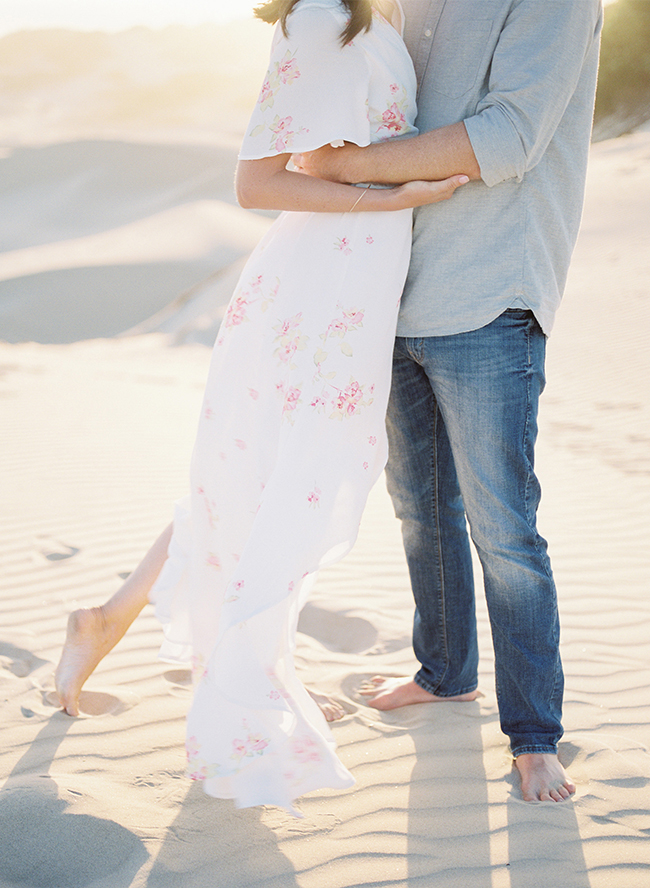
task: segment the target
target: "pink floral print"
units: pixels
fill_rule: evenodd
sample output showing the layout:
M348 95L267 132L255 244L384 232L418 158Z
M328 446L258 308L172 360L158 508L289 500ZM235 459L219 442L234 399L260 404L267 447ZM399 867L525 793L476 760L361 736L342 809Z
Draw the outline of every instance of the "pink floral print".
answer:
M322 760L322 754L316 742L310 736L305 734L292 740L291 747L293 756L300 764L317 763Z
M285 386L283 382L276 386L277 393L281 396L283 402L282 407L282 418L288 421L293 425L295 421L294 412L302 402L301 395L301 389L296 386Z
M270 666L265 669L266 675L274 686L274 689L277 693L279 697L290 702L292 698L277 675L275 670ZM274 697L271 699L278 699ZM267 695L271 697L271 694Z
M200 654L191 656L190 662L193 680L198 681L207 676L208 672L204 656Z
M333 412L330 416L331 419L336 419L340 420L351 417L358 414L361 410L361 408L372 403L373 399L364 400L364 390L358 381L351 378L350 382L346 388L338 391L332 400L331 405Z
M195 781L208 779L217 775L220 769L218 765L214 764L209 764L201 755L201 744L196 736L191 736L186 740L187 774L190 779Z
M261 110L264 111L273 106L275 96L279 90L281 85L290 85L301 76L295 55L288 49L284 56L273 64L268 72L262 86L258 101Z
M385 109L381 111L377 110L371 116L370 122L372 126L376 127L379 137L383 139L406 132L411 128L407 118L410 107L410 100L403 86L393 83L389 88L393 101L388 103Z
M215 502L209 498L205 490L201 485L197 489L197 493L202 500L207 514L208 523L211 529L215 528L218 521L219 520L215 510L216 506Z
M243 720L242 725L245 736L242 738L237 738L232 741L233 752L230 758L235 760L239 763L245 758L263 755L265 751L270 745L270 739L264 737L260 731L256 733L251 731L246 720Z
M283 84L291 84L301 76L297 64L296 57L291 55L290 51L287 51L282 59L276 63L275 68L279 81Z
M232 603L237 601L240 599L240 595L234 593L224 598L225 603ZM244 588L245 584L243 580L239 580L234 583L233 587L236 592L237 593L241 592Z
M291 150L296 135L301 135L310 131L306 128L301 126L297 129L292 129L293 118L290 115L282 118L277 115L269 128L273 134L271 138L270 147L278 153L286 153Z
M314 397L310 403L310 405L318 410L318 412L324 412L328 402L328 393L325 387L322 392Z
M281 365L286 365L291 369L296 369L293 359L297 351L303 351L309 338L300 331L303 315L301 311L295 315L286 319L273 327L273 329L277 334L273 342L278 343L274 353L280 364Z
M341 352L351 358L353 354L353 347L346 338L348 333L359 330L363 325L364 314L365 310L355 308L345 308L338 302L339 314L330 322L325 332L319 335L323 345L327 345L327 340L331 338L337 338L341 340L339 344ZM316 378L331 379L335 378L336 372L324 374L321 367L328 357L328 353L321 346L315 352L313 360L317 367ZM317 406L313 401L311 406Z
M307 500L310 506L314 508L318 507L322 491L316 486L315 486L313 490L309 492L307 496Z
M256 275L244 286L240 286L235 292L227 308L222 329L228 329L239 326L243 323L250 321L249 306L258 305L261 311L265 312L274 301L277 295L281 283L277 277L265 296L265 283L263 275ZM220 337L216 344L221 344L224 338Z
M238 292L233 298L228 306L224 322L225 328L238 326L248 319L246 310L249 303L244 294Z
M265 110L273 105L275 91L271 85L270 79L268 76L263 83L258 100L258 102L262 110Z
M349 240L346 236L342 238L336 238L334 244L334 248L342 253L347 256L351 255L352 251Z
M340 314L330 322L326 331L321 337L325 341L330 337L337 337L342 339L346 336L348 332L360 329L363 325L365 311L355 308L343 308L339 302Z
M406 122L404 115L396 103L393 103L390 107L383 112L382 117L383 125L386 129L391 130L397 133L401 132L404 128Z

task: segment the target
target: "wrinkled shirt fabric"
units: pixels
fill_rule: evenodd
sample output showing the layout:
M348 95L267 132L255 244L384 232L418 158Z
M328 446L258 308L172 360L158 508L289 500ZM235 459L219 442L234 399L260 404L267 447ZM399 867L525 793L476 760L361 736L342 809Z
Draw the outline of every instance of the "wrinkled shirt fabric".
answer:
M409 337L447 335L475 330L488 324L508 308L532 309L544 332L549 335L561 299L581 217L595 93L602 14L601 0L402 0L406 15L405 39L415 65L418 83L418 128L421 133L463 120L483 177L460 188L450 201L423 207L415 211L412 258L398 323L397 335Z

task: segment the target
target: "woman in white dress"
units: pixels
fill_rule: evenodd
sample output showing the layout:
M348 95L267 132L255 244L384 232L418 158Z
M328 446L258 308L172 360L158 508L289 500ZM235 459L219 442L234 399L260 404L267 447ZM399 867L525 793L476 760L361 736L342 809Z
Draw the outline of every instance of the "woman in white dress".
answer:
M166 633L161 658L192 663L195 691L187 722L188 773L212 796L235 799L237 805L275 804L293 811L293 799L318 787L349 787L354 781L337 757L327 722L343 714L333 703L316 704L296 676L292 658L298 615L319 568L340 559L353 545L369 490L382 472L388 455L384 423L398 305L410 255L411 207L449 198L466 177L456 176L441 183L413 182L391 189L351 186L314 179L286 168L292 154L347 141L363 146L379 140L415 134L415 74L399 31L400 8L385 4L383 14L366 0L271 0L256 11L261 18L278 23L268 71L240 153L236 191L242 206L285 210L250 257L226 313L214 349L192 462L190 497L177 505L174 520L123 586L104 607L74 612L56 678L60 701L69 714L77 715L80 687L98 662L117 642L147 601L152 601Z

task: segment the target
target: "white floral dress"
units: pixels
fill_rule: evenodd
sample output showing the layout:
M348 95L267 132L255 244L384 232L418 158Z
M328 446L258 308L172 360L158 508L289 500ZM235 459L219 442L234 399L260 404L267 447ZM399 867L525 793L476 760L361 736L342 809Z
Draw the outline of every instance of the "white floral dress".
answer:
M377 213L282 213L250 257L229 305L215 345L192 463L190 497L177 507L168 558L151 596L166 633L161 658L193 662L194 696L187 723L188 772L213 796L234 799L240 807L272 803L292 811L295 798L319 787L350 787L354 779L337 758L331 733L322 714L296 676L292 657L299 612L318 569L343 557L353 545L369 490L382 472L388 454L384 424L397 310L410 256L411 210ZM396 30L376 14L371 28L342 48L339 38L347 19L338 0L302 0L289 19L289 37L277 28L268 72L240 156L251 160L347 140L362 145L415 131L415 75L405 47Z

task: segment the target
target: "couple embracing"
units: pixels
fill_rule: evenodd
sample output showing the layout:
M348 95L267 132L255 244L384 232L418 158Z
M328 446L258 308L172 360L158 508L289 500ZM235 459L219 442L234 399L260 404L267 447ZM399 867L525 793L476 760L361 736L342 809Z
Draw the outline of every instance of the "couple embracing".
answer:
M241 205L283 211L248 260L215 343L191 467L190 494L131 576L104 606L72 613L56 683L62 706L74 716L83 682L151 600L166 630L162 657L192 662L195 693L186 724L189 771L212 796L235 799L238 805L275 804L291 809L297 796L323 786L344 787L354 782L336 756L328 723L344 714L336 702L308 693L296 675L292 657L298 615L320 568L341 558L353 545L368 492L386 466L389 491L401 525L415 603L413 646L421 668L413 678L372 680L361 690L370 705L382 710L477 697L478 650L469 532L481 562L494 646L498 707L526 800L564 801L576 790L558 759L563 688L556 595L546 544L535 527L540 488L534 469L538 401L544 386L544 348L561 296L580 221L594 98L602 11L598 0L380 0L267 0L255 14L277 25L269 68L240 153L236 187Z

